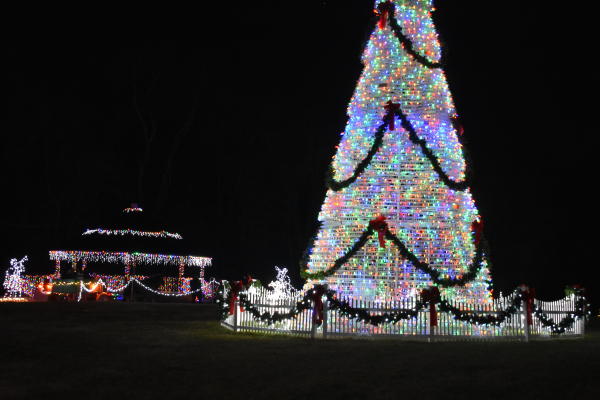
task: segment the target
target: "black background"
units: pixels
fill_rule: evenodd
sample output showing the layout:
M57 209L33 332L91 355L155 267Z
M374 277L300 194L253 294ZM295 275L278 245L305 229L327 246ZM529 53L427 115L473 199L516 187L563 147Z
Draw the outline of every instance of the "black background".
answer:
M28 272L47 273L53 269L46 252L51 249L68 249L84 228L103 227L133 201L139 202L146 212L163 221L167 231L182 233L194 254L215 257L207 275L235 279L247 272L267 282L274 278L274 265L289 267L294 283L300 284L297 262L316 226L316 219L325 194L324 175L346 121L345 111L361 71L360 55L374 25L372 0L334 1L196 3L196 9L162 10L15 10L5 41L9 107L3 125L2 172L4 211L0 216L5 238L0 254L1 265L8 266L8 259L29 254ZM463 125L475 175L472 189L492 249L493 275L497 289L508 290L524 281L538 288L539 298L558 298L566 284L580 283L598 292L595 250L595 195L597 161L592 144L596 134L594 95L598 90L595 56L597 35L585 9L575 2L571 10L548 2L436 1L435 21L448 56L446 74ZM155 124L157 134L148 151L144 151L143 126L134 106L136 100L146 124ZM138 188L138 163L147 153L148 161L141 192Z

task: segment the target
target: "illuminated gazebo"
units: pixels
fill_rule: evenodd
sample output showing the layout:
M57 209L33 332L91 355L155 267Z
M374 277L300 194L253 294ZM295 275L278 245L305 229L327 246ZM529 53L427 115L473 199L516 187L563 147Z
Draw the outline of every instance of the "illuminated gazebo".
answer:
M133 204L128 208L124 209L117 219L108 227L86 229L76 241L78 247L86 250L54 250L49 252L50 260L55 262L55 277L59 279L63 275L86 274L93 278L101 279L110 291L117 291L136 280L144 289L157 294L172 295L184 295L191 292L191 280L197 277L202 288L206 282L204 278L204 268L211 265L212 258L189 255L187 256L181 235L156 228L158 224L148 219L139 206ZM161 279L160 285L156 288L145 283L151 281L156 281L155 277ZM176 267L176 277L168 275Z

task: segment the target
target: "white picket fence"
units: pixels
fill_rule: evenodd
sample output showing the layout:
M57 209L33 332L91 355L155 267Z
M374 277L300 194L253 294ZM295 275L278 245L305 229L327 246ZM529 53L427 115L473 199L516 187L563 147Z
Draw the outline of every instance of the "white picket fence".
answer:
M237 301L233 315L229 315L220 323L225 327L237 332L260 332L283 333L299 336L329 338L354 336L377 337L391 337L420 340L469 340L510 339L527 341L531 338L570 337L582 337L584 333L584 318L579 318L562 335L551 335L551 328L544 327L537 317L533 314L533 324L528 327L525 302L521 306L520 310L511 317L506 319L500 326L484 326L456 320L452 314L437 311L438 326L432 328L430 324L429 307L423 308L415 318L400 321L394 324L387 323L376 326L345 317L337 310L330 310L324 297L323 323L318 328L312 321L313 308L302 311L297 317L270 325L256 320L250 312L241 311ZM267 289L254 289L249 292L245 292L247 299L263 313L287 313L303 297L283 299L272 299ZM415 309L417 297L401 301L378 303L346 299L351 307L364 309L372 314L378 314L395 311L399 309ZM495 299L487 304L474 305L455 302L449 302L452 306L476 315L494 315L510 307L514 295ZM575 312L576 295L572 295L559 300L550 302L535 300L535 304L542 309L544 313L558 322L569 314Z

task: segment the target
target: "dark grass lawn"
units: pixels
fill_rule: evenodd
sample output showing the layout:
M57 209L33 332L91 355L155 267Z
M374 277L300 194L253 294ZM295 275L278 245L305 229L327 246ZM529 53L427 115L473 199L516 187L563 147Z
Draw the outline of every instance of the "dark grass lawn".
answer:
M26 304L0 304L0 399L26 398L65 399L192 398L196 399L259 398L286 398L327 399L382 398L399 399L407 397L446 399L476 398L481 399L510 398L598 399L600 392L600 334L593 330L585 340L562 340L525 343L431 343L360 339L320 341L276 336L233 334L217 325L215 306L172 304L93 304L30 303Z

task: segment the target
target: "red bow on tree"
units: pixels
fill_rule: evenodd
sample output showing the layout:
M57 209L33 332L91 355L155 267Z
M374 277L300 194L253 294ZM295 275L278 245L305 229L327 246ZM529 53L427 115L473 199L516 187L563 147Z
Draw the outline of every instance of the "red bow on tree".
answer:
M229 315L233 315L235 311L235 303L238 299L240 291L246 290L251 286L252 280L250 274L242 281L236 281L232 283L231 294L229 301ZM242 305L240 305L240 311L244 313L244 309Z
M325 293L326 289L324 285L316 285L313 290L312 296L313 306L313 316L312 314L313 322L318 326L322 325L323 320L323 306L322 297Z
M421 290L421 298L423 302L429 303L430 319L430 326L434 327L438 325L438 320L437 315L436 304L441 300L439 289L434 286Z
M471 230L474 235L475 241L475 246L479 245L483 232L483 221L481 217L480 217L479 221L473 221L472 225L471 226Z
M378 4L376 12L379 16L379 22L378 24L380 29L385 29L388 19L390 15L394 16L395 7L394 3L389 0Z
M390 100L391 101L388 101L384 107L386 111L386 114L383 120L389 123L389 128L391 131L395 130L395 115L400 109L400 104L398 103L394 103Z
M388 227L385 215L381 215L374 219L369 222L369 227L374 230L378 232L378 238L380 247L385 248L385 234L387 233Z
M527 285L523 284L519 286L519 287L524 297L525 303L526 301L527 322L528 326L533 324L533 309L536 292L534 288L529 288Z

